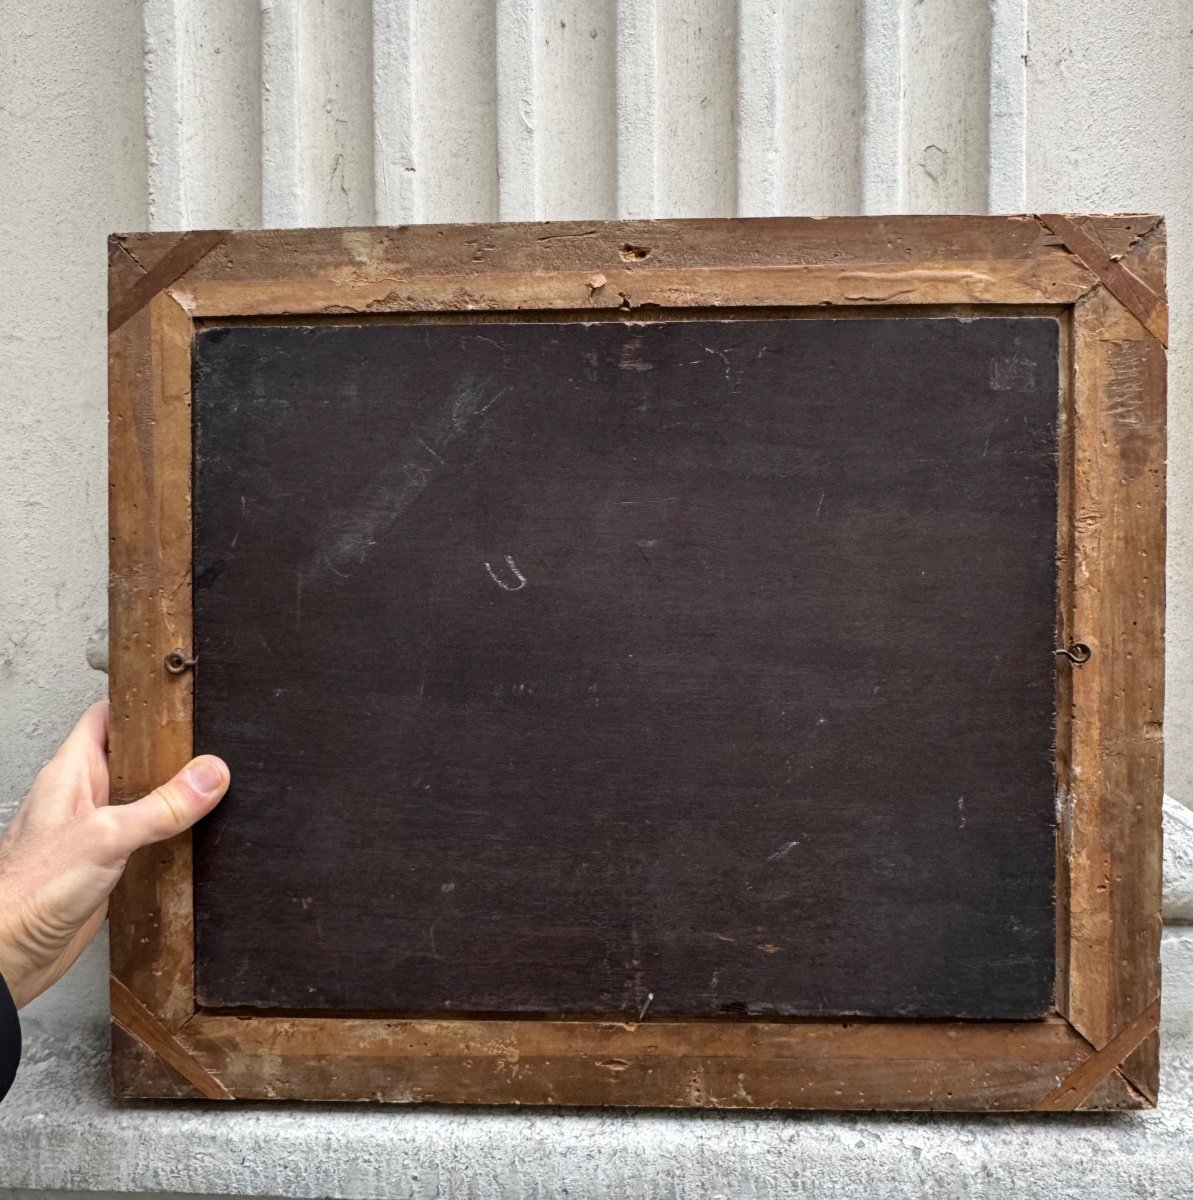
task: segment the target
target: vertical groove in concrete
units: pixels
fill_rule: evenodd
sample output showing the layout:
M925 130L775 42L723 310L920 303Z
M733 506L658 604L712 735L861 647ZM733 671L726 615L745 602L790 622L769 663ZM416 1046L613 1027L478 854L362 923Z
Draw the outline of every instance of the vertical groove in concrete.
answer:
M372 16L368 5L356 0L261 0L262 150L262 208L265 224L285 227L370 224L374 222L372 54Z
M145 0L151 215L155 226L346 224L507 219L969 211L1019 209L1025 194L1026 0L462 0Z
M863 0L862 9L862 173L862 211L867 214L887 214L901 211L906 201L906 176L902 126L903 92L903 0Z
M539 216L536 151L538 130L536 53L537 45L537 0L496 0L495 48L498 197L498 214L501 220L534 220Z
M737 46L738 118L737 202L739 215L835 215L862 211L863 14L861 0L838 0L834 4L809 5L798 0L739 0Z
M737 207L737 0L667 0L657 6L656 45L656 167L654 215L664 217L733 215Z
M419 221L421 212L416 188L418 131L415 122L418 57L417 0L377 0L373 5L373 61L372 65L375 213L378 224L403 224Z
M990 0L989 155L987 206L990 212L1015 213L1023 211L1026 205L1026 134L1027 0Z
M625 219L656 216L657 195L659 100L658 60L659 0L617 0L616 32L617 194L617 215Z
M617 216L617 29L618 7L616 0L537 0L534 13L535 123L537 214L542 219L602 219Z
M249 227L261 224L261 131L260 22L257 4L243 0L144 0L143 15L145 34L145 118L149 163L148 201L150 226L156 230L239 226Z
M502 83L503 105L527 89L520 58L530 49L524 36L498 53L498 13L505 30L518 20L515 4L488 0L373 0L375 122L374 137L379 223L488 221L498 219L501 207L499 187L499 144L504 141L509 184L507 218L523 209L532 193L533 147L499 111L499 70L511 72Z
M914 213L977 213L986 211L988 190L990 66L990 6L987 0L904 0L901 18L902 137L905 189L901 198L903 208Z
M787 30L792 17L787 0L738 0L737 58L738 112L737 214L744 216L775 215L783 205L784 182L791 172L788 140L787 101L795 82Z
M793 22L795 86L786 97L787 115L792 131L793 179L785 209L797 213L837 215L862 211L862 154L861 119L863 100L863 36L861 0L836 0L835 4L797 5L798 22Z

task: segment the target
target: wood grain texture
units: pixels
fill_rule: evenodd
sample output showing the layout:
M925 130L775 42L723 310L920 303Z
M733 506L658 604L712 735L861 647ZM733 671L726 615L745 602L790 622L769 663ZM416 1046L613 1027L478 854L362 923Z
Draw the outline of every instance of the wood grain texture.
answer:
M1065 310L1060 322L1061 394L1058 417L1057 448L1057 571L1056 648L1068 647L1079 638L1073 630L1074 550L1074 436L1073 432L1074 372L1073 320L1071 308ZM1065 793L1062 782L1071 776L1072 727L1075 714L1072 689L1074 673L1065 657L1058 653L1056 679L1056 731L1054 751L1054 776L1057 788L1058 837L1056 843L1056 970L1055 1005L1058 1012L1067 1012L1070 929L1068 900L1071 888L1069 807L1064 803Z
M597 311L700 305L1071 303L1098 281L1098 275L1035 217L923 217L736 220L577 222L475 226L426 226L391 229L234 231L173 290L181 303L197 317L257 314L582 309ZM1154 217L1091 218L1087 226L1111 255L1122 255L1156 222ZM135 255L160 255L159 235L139 235L121 240Z
M111 982L111 1012L114 1029L124 1035L119 1043L127 1048L127 1038L141 1043L135 1058L143 1062L149 1054L161 1062L168 1070L162 1081L173 1088L179 1079L185 1081L189 1088L208 1099L229 1100L232 1096L223 1085L204 1070L171 1032L116 978Z
M883 262L911 268L929 262L1037 260L1042 287L1055 286L1042 278L1050 272L1071 279L1071 255L1035 217L1029 216L866 217L648 220L400 226L395 228L224 230L220 245L179 282L186 287L224 277L231 281L287 279L299 284L323 277L380 276L408 270L441 274L578 270L595 260L614 267L634 266L646 270L717 266L742 268L782 265L833 266L847 272L866 262ZM1121 255L1157 221L1153 216L1090 217L1108 253ZM118 241L143 265L176 240L177 234L125 234Z
M108 299L110 307L117 305L133 286L144 274L144 267L133 258L119 237L113 236L108 239Z
M206 314L239 318L285 314L433 313L600 311L617 317L729 304L776 308L829 302L850 316L870 306L976 304L1045 305L1074 315L1061 441L1060 628L1096 647L1090 664L1060 671L1057 755L1063 824L1059 867L1057 1017L1026 1023L755 1021L671 1022L447 1021L214 1015L194 1006L190 846L184 841L136 856L113 905L113 973L192 1057L237 1097L476 1101L853 1108L1032 1108L1049 1098L1088 1058L1111 1047L1082 1109L1154 1105L1158 1038L1146 1028L1157 981L1163 541L1163 348L1107 290L1097 272L1036 217L601 223L232 233L119 326L112 340L113 780L117 798L132 799L172 773L190 754L190 680L161 673L161 657L189 638L189 437L177 401L187 393L191 320ZM1154 294L1164 291L1164 229L1155 216L1068 216ZM113 1037L113 1085L119 1095L177 1097L191 1086L116 1025ZM178 234L118 237L112 251L112 293L117 299L173 250ZM1143 1033L1142 1041L1117 1061L1127 1029ZM653 1040L640 1059L632 1039L647 1030Z
M1135 1023L1159 996L1158 951L1161 924L1159 843L1162 772L1164 558L1165 362L1162 344L1106 289L1099 287L1077 306L1075 320L1074 476L1075 480L1073 629L1094 648L1093 659L1073 675L1074 720L1066 801L1070 865L1068 1017L1098 1050ZM1154 1060L1136 1055L1137 1085L1142 1093L1155 1095Z
M174 774L192 755L192 678L163 671L163 657L172 649L191 645L190 458L190 322L171 297L159 294L121 325L110 339L110 689L111 703L110 762L112 802L134 801ZM193 1010L190 838L186 836L135 853L111 903L111 954L113 975L169 1028L180 1024Z
M495 1104L622 1105L695 1108L863 1109L1020 1111L1032 1109L1080 1064L1089 1046L1059 1017L1029 1022L668 1022L441 1020L407 1021L319 1018L240 1017L200 1014L182 1034L202 1042L192 1050L197 1060L239 1098L260 1099L372 1100Z
M648 306L850 304L1071 303L1097 282L1097 275L1077 259L1034 217L933 217L658 221L405 227L400 229L238 231L231 233L171 290L195 317L258 314L545 309L636 309ZM138 238L123 239L134 256L143 249ZM1129 243L1105 226L1111 246Z
M146 270L112 295L109 305L109 333L113 332L137 312L155 296L191 268L220 241L223 235L217 232L185 233Z
M248 311L263 315L415 313L464 311L539 311L560 310L633 312L658 308L873 304L1057 304L1073 302L1090 286L1091 274L1073 262L1059 265L1061 277L1041 272L1035 262L973 260L959 263L930 261L913 266L871 261L850 272L817 265L780 265L752 268L619 268L597 261L579 271L535 271L457 275L409 274L377 281L358 277L303 283L217 280L174 289L179 302L197 318L220 318Z
M1112 1069L1074 1111L1089 1111L1108 1112L1131 1111L1150 1106L1142 1095L1125 1077L1121 1070ZM1037 1109L1037 1111L1052 1111L1045 1109Z
M146 1043L129 1033L118 1022L112 1021L110 1033L110 1082L114 1095L171 1100L202 1100L207 1098L203 1092L173 1068Z
M1118 1071L1141 1100L1140 1107L1154 1107L1158 1101L1158 1084L1160 1072L1160 1037L1158 1026L1148 1034L1137 1047L1124 1057Z
M1159 1021L1159 997L1153 1003L1100 1049L1085 1058L1063 1082L1036 1106L1041 1111L1069 1111L1081 1107L1092 1098L1099 1088L1103 1088L1116 1097L1114 1103L1116 1107L1125 1102L1121 1085L1129 1083L1120 1066L1141 1044L1154 1035Z
M1143 278L1136 274L1105 246L1094 227L1090 223L1073 220L1059 214L1042 214L1040 220L1056 234L1079 260L1097 275L1103 285L1153 336L1166 346L1168 334L1168 313L1165 298Z

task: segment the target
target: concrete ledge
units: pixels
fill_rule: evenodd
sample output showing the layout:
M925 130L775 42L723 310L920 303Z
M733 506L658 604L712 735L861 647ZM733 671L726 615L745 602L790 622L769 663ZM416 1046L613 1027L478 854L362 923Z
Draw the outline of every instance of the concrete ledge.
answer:
M413 1200L513 1197L619 1200L808 1197L824 1200L906 1198L1001 1200L1011 1196L1058 1200L1122 1200L1123 1196L1189 1197L1193 1186L1193 927L1171 926L1165 931L1166 997L1163 1092L1159 1110L1141 1114L986 1117L867 1116L500 1110L309 1106L117 1105L106 1091L106 1025L94 1016L83 1028L56 1012L29 1019L26 1056L16 1086L0 1109L0 1197L29 1190L347 1198L407 1197ZM100 949L73 987L95 989L104 964ZM79 1010L78 996L60 1011Z

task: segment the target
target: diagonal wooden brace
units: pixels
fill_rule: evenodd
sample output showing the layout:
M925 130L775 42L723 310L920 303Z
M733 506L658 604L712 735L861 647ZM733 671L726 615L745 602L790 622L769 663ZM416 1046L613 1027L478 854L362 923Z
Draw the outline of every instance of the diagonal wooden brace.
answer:
M225 235L221 230L184 233L173 246L120 296L112 301L109 308L109 333L118 329L150 301L158 292L172 284L222 241Z
M1104 1046L1087 1057L1051 1092L1036 1105L1037 1111L1071 1111L1077 1109L1111 1073L1119 1069L1121 1063L1131 1055L1158 1027L1160 1002L1158 997L1149 1007Z
M231 1100L235 1097L214 1077L204 1069L154 1015L117 978L110 979L111 1018L128 1034L138 1040L204 1096L216 1100Z
M1165 300L1119 260L1111 256L1096 234L1080 226L1070 218L1060 214L1037 214L1038 220L1061 241L1066 249L1095 275L1112 295L1131 312L1142 325L1166 347L1168 338L1168 315Z

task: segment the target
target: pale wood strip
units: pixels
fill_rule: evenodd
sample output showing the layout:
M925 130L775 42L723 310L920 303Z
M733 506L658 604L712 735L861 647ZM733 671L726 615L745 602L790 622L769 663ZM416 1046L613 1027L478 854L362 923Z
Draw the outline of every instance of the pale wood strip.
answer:
M1066 1016L1100 1050L1146 1011L1159 994L1164 595L1165 367L1163 346L1102 286L1077 304L1075 322L1074 483L1074 593L1072 634L1094 648L1090 662L1072 671L1073 710L1071 767L1066 789L1070 840L1070 941ZM1154 1092L1155 1079L1132 1080L1145 1095Z
M1043 1099L1037 1107L1041 1111L1070 1111L1080 1107L1113 1075L1117 1075L1120 1063L1157 1030L1159 1018L1159 998L1101 1049L1089 1055L1056 1089ZM1121 1102L1121 1094L1117 1099L1116 1106Z
M180 1037L203 1066L242 1098L370 1099L410 1103L426 1101L498 1104L623 1105L662 1107L999 1110L1032 1108L1079 1064L1089 1047L1062 1019L1027 1022L657 1022L458 1020L389 1020L198 1015Z
M1112 256L1093 228L1059 214L1041 214L1040 220L1062 240L1068 249L1096 274L1108 291L1135 316L1142 325L1164 345L1168 342L1168 310L1164 297L1131 271L1119 258Z
M137 799L174 773L192 757L192 679L190 673L174 676L163 670L163 656L175 647L189 650L191 642L190 539L190 320L170 297L159 293L117 329L110 339L110 493L111 782L113 803ZM111 953L114 975L168 1028L183 1022L193 1010L193 925L189 834L135 853L111 903Z
M878 262L845 271L827 266L778 266L633 270L608 268L602 271L440 275L285 281L186 282L171 292L194 318L234 317L245 313L264 315L537 310L633 310L645 307L735 307L836 305L1061 304L1074 301L1088 288L1089 276L1070 260L1044 276L1033 262L925 263L909 268Z

